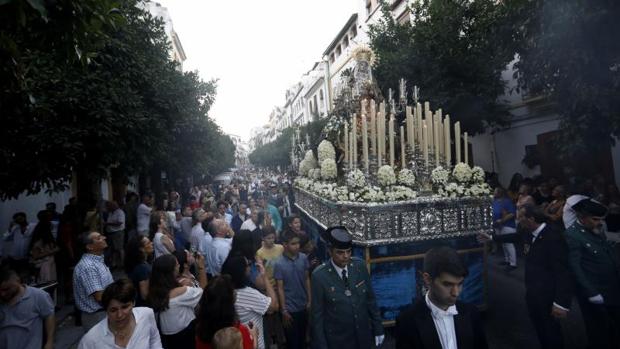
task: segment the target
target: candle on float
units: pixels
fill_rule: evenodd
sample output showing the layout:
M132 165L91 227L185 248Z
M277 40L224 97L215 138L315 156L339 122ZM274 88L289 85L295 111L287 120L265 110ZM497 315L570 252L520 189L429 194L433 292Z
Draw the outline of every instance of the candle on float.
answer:
M460 122L455 122L454 126L455 140L455 144L456 164L457 164L461 162L461 139L460 126Z
M428 150L428 131L427 122L426 118L423 122L423 151L425 163L425 165L428 169L429 160L428 155L429 148Z
M438 167L439 163L439 160L441 151L440 146L439 128L440 126L439 115L437 112L434 116L434 121L435 121L433 129L434 135L435 160L435 163Z
M444 134L445 147L446 153L445 151L446 164L449 169L451 162L451 149L450 128L450 119L449 115L446 115L444 122L444 130L445 136Z
M348 162L349 160L348 155L349 157L349 139L348 122L345 121L344 126L344 139L345 157L345 161Z
M395 151L394 146L395 148L394 139L395 135L394 128L394 115L392 112L390 115L388 130L389 143L390 151L389 156L390 162L390 166L394 167L395 155Z
M386 147L386 114L386 107L385 102L380 103L381 117L381 124L380 122L381 130L381 145L380 147L381 151L381 155L385 158L387 158Z
M365 171L368 172L369 168L369 164L368 143L368 134L367 123L366 114L362 112L362 141L364 164Z
M464 162L467 164L469 164L468 159L468 150L469 146L468 141L468 133L466 132L464 132Z
M353 145L353 132L349 132L349 165L352 169L354 165L353 162L353 152L354 154Z
M422 120L422 107L420 103L416 103L416 124L418 135L418 143L421 148L422 144L423 137Z
M353 147L352 145L353 153L353 158L352 160L355 167L357 167L358 158L357 155L357 120L355 112L352 116L352 123L353 143Z
M433 131L434 119L433 115L430 110L425 112L425 115L426 125L428 129L429 135L428 142L429 152L433 152L434 150L434 135Z
M414 147L415 142L414 129L414 121L413 117L412 108L411 106L407 106L406 109L406 119L407 133L407 137L408 145L412 147Z
M443 118L442 114L442 110L443 109L439 108L436 113L437 115L437 130L436 132L438 136L438 145L439 153L440 157L444 156L444 150L443 144L444 146L443 139L443 121L442 123Z
M376 156L377 155L376 146L377 142L376 137L376 114L375 103L373 99L371 99L370 102L370 129L371 149L371 153Z
M405 126L400 126L400 137L401 157L401 168L404 169L406 168L406 159L405 148L406 146L404 132L405 134L404 127Z

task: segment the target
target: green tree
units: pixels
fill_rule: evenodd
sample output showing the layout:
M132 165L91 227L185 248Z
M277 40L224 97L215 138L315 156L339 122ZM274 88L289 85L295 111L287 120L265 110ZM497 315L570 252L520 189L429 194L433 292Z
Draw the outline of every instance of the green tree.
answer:
M521 20L513 22L518 46L519 60L515 65L519 86L529 95L546 97L561 116L559 150L565 159L588 159L601 150L607 150L614 142L613 136L620 137L620 43L617 38L620 31L620 5L619 1L597 0L590 1L570 0L513 0L511 10Z
M2 89L2 102L7 101L12 107L3 120L8 127L1 130L0 139L5 157L1 160L0 180L7 185L0 189L0 197L15 197L24 191L31 193L38 192L44 187L54 190L63 189L74 171L78 173L78 178L93 183L107 176L111 167L116 176L125 177L132 174L158 174L153 179L158 182L161 171L189 177L217 171L234 160L234 148L230 139L206 115L215 98L216 81L202 82L195 73L181 73L169 56L170 47L161 21L136 6L136 1L126 0L119 4L117 11L123 19L101 29L106 39L90 56L87 62L59 55L55 47L37 46L20 53L23 65L27 67L14 84ZM28 35L4 27L3 33L9 33L25 42L38 31Z
M249 155L249 160L253 165L263 167L274 167L278 166L282 169L286 168L291 165L291 159L292 141L293 135L297 132L295 128L290 127L283 130L281 134L273 141L258 147ZM300 134L304 141L306 133L311 140L310 149L315 149L323 138L322 131L329 118L323 118L299 127Z
M393 18L387 6L383 5L383 17L377 24L370 27L371 46L377 57L373 75L384 94L389 87L396 88L400 78L406 78L410 87L414 84L421 88L421 101L430 101L432 109L442 108L444 115L450 113L452 120L461 122L463 129L472 133L481 132L489 125L502 124L506 122L507 110L497 99L504 93L505 83L500 76L514 56L515 51L510 32L511 27L505 24L508 14L503 3L492 0L458 1L448 0L422 0L412 3L411 8L414 20L411 24L399 24Z

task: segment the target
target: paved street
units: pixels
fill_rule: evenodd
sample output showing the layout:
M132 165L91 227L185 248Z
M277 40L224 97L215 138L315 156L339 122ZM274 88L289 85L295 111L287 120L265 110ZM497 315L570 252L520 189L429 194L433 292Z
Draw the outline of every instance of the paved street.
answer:
M538 349L539 345L534 334L534 329L529 321L524 299L524 289L523 285L524 273L523 264L519 263L519 268L507 274L499 263L503 260L498 256L491 255L489 259L489 270L488 309L484 315L487 330L487 334L490 348L503 349ZM74 326L74 319L71 313L73 307L65 306L57 314L59 321L59 326L57 331L56 348L61 349L69 348L78 342L82 334L82 329ZM584 349L586 344L585 334L577 303L575 301L569 317L564 323L563 328L566 340L566 349ZM394 348L393 340L388 329L388 337L383 348L390 349Z

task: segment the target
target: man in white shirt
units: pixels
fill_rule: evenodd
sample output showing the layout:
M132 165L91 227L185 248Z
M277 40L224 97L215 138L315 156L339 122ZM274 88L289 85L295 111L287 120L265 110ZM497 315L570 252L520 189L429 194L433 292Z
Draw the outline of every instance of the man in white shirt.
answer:
M124 212L115 201L106 201L106 208L108 215L105 225L105 232L106 238L110 243L110 260L112 268L123 268L124 248L125 213Z
M213 229L209 229L214 232L214 237L210 245L206 250L207 273L212 276L216 276L221 273L221 269L232 247L232 237L234 236L234 232L224 220L218 219L214 219L211 224Z
M152 194L147 193L142 196L142 203L138 206L137 213L137 231L139 235L145 236L149 236L149 229L150 217L152 209L152 205L153 199Z
M21 278L29 270L29 246L36 223L28 223L26 214L23 212L18 212L13 215L13 220L10 225L8 230L4 236L8 258L9 263Z
M414 305L400 314L396 322L395 336L396 342L396 348L403 349L411 348L422 349L484 349L488 347L482 324L477 311L475 307L456 301L462 289L464 280L469 272L454 249L444 246L431 249L425 254L423 278L429 291L424 295L417 295L418 299Z

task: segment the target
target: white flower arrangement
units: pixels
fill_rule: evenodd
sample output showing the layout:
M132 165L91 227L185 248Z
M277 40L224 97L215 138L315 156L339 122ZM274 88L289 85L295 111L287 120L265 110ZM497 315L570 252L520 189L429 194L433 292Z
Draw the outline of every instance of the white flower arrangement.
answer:
M308 176L309 166L308 162L305 161L305 160L303 160L299 163L299 167L298 171L301 177L306 177Z
M354 169L347 174L347 184L350 188L355 189L360 189L366 187L367 183L366 184L366 179L363 172L362 171L358 169Z
M399 171L398 178L398 183L405 186L410 187L414 187L415 185L415 181L416 179L414 174L412 170L406 169L402 169Z
M321 169L316 168L309 170L310 178L311 178L315 180L320 180L321 178Z
M396 176L394 170L391 166L387 165L382 165L384 166L380 167L377 173L377 178L379 183L383 186L388 186L392 185L396 183Z
M475 166L471 169L472 177L472 181L475 183L484 183L485 179L485 174L484 170L480 167L479 166Z
M473 196L484 196L489 195L491 194L491 190L487 183L483 183L481 184L474 184L469 188L466 191L466 195Z
M318 166L318 164L316 158L315 158L313 153L312 150L308 150L305 155L304 158L304 159L308 164L309 168L317 168Z
M297 177L295 181L295 185L300 188L307 190L310 190L312 187L314 182L311 180L307 178L303 177Z
M417 193L410 188L406 186L392 186L390 191L385 193L386 199L389 201L393 201L410 200L416 197Z
M431 174L431 180L433 184L441 186L446 184L448 182L449 176L449 172L441 166L439 166L433 170Z
M364 202L381 202L386 200L386 198L385 194L380 188L376 187L367 187L358 198L357 201Z
M319 145L317 149L318 157L318 162L322 165L325 160L330 159L335 161L336 158L336 154L335 149L331 142L327 140L323 140Z
M330 158L329 158L321 162L320 175L324 180L328 180L335 179L337 176L337 165L334 159Z
M472 178L472 171L468 164L460 162L461 163L456 164L453 170L452 174L456 181L460 183L468 183Z

